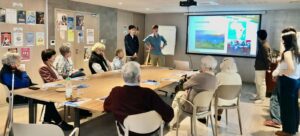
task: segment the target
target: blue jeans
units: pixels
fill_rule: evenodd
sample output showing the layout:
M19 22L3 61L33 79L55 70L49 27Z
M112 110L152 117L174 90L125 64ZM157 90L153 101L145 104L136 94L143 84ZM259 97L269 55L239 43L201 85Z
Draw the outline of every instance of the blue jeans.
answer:
M270 114L272 121L277 123L280 124L281 124L280 108L279 102L278 99L278 95L280 87L280 81L281 80L277 79L275 88L272 93L270 100Z

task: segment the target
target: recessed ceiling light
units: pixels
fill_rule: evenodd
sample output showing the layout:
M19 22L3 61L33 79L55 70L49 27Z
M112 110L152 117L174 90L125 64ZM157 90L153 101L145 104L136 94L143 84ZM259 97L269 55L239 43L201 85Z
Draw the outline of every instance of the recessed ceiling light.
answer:
M151 8L146 8L147 11L151 10L149 9Z
M123 5L123 3L122 2L118 2L119 5Z

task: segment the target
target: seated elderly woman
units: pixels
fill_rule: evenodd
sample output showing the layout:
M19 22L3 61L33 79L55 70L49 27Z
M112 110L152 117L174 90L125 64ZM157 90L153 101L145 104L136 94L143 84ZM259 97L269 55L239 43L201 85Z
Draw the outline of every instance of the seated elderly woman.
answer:
M111 70L110 62L107 60L104 53L105 49L105 45L101 43L96 43L92 48L92 52L91 56L89 60L89 67L92 74L94 74L104 72Z
M173 101L172 106L174 110L174 115L175 115L173 119L170 123L170 127L174 128L175 126L176 128L177 117L180 116L178 117L182 116L178 114L178 110L184 110L185 112L192 113L192 109L191 105L187 104L188 103L182 102L181 104L185 108L181 109L180 109L178 104L177 101L178 98L183 98L188 100L192 102L195 96L200 92L204 90L211 91L215 91L215 90L217 86L217 79L215 75L214 76L214 71L217 65L217 62L215 58L211 56L206 56L202 58L201 57L200 63L201 61L200 68L200 73L198 73L194 75L188 80L183 84L183 89L187 91L181 91L177 93ZM207 121L204 119L200 119L199 121L203 122L203 123ZM178 121L179 122L182 120Z
M218 86L223 85L242 85L242 81L240 75L236 72L238 72L236 64L233 58L229 57L225 57L227 58L224 58L220 65L221 72L220 72L216 75L218 82ZM221 106L227 106L236 104L237 100L238 99L232 100L227 100L219 99L218 101L218 105ZM218 121L222 120L221 119L221 115L223 111L224 110L220 109L218 111Z
M24 69L24 67L21 67L20 64L21 62L20 57L18 53L12 53L8 52L3 56L2 61L3 66L0 73L0 82L5 85L6 85L9 90L13 89L12 88L12 74L14 71L15 76L14 77L15 84L14 82L14 89L16 89L25 88L30 86L33 85L33 84L30 78ZM27 103L27 99L23 97L16 95L14 97L14 104L23 104ZM8 98L6 98L7 103L8 102Z
M69 46L64 45L59 48L60 55L55 59L54 64L53 64L59 75L63 77L64 78L70 77L72 78L86 75L80 70L76 70L75 71L73 62L71 58L71 50Z
M54 62L56 53L55 50L51 49L46 49L42 51L41 56L44 63L44 64L39 70L40 75L45 83L53 82L58 81L63 79L58 73L53 66L53 62ZM64 121L63 121L58 112L53 102L45 102L36 100L35 102L37 103L44 104L46 107L44 118L44 123L53 124L52 120L53 122L59 126L64 130L69 130L73 129L73 126L68 124Z
M125 118L130 115L142 113L154 110L159 114L160 114L162 118L166 123L170 121L173 117L173 109L160 98L152 89L140 87L140 73L141 75L140 65L136 62L131 61L125 64L122 69L122 73L125 84L124 86L118 86L113 88L109 96L105 99L104 106L104 110L107 112L112 112L119 124L120 122L122 125Z

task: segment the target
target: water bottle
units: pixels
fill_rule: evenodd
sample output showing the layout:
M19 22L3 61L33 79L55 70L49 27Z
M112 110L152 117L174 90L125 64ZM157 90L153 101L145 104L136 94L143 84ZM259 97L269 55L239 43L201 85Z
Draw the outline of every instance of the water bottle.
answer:
M66 88L65 95L67 101L71 101L72 99L72 91L73 91L71 79L68 77L67 79L66 77L66 81L65 88Z

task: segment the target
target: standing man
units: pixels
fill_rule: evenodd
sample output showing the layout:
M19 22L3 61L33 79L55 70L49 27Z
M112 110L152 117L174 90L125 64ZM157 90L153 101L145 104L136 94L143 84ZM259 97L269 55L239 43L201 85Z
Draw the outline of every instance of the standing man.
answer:
M138 56L137 53L138 55L139 47L139 41L137 36L136 35L136 30L137 30L135 26L133 25L131 25L127 28L129 29L129 33L125 36L124 40L126 52L127 60L136 60Z
M266 82L265 77L266 79L266 73L270 66L270 52L271 50L269 45L267 41L266 40L267 36L267 32L264 30L260 30L257 32L258 40L258 49L255 62L255 78L256 90L257 96L253 99L254 101L254 103L261 103L265 100L266 90Z
M164 64L164 57L161 50L167 45L167 42L164 37L158 34L158 25L154 25L153 27L152 25L152 34L151 34L144 39L144 41L147 47L150 51L151 64L154 66L163 66ZM161 42L163 42L163 46L161 46Z

